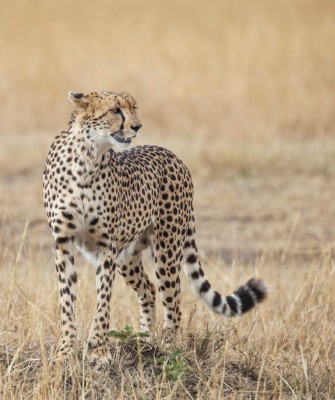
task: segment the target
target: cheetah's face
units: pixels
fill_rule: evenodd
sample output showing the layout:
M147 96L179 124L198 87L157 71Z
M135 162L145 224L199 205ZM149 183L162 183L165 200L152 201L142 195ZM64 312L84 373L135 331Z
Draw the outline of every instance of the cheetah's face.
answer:
M90 141L96 145L107 149L115 146L123 148L129 147L133 138L137 135L138 131L142 126L136 114L137 105L134 99L129 95L125 93L116 93L105 90L104 91L91 93L87 95L80 93L69 92L69 101L75 106L76 118L75 122L79 125L87 141Z

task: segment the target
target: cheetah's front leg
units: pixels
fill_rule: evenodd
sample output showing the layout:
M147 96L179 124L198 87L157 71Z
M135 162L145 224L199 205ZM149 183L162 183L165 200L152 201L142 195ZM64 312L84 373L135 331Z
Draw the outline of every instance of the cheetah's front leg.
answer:
M108 336L110 316L110 303L112 283L113 283L115 276L115 272L116 266L112 260L110 254L105 253L98 257L99 261L96 271L96 285L97 297L96 312L92 324L89 337L88 346L90 353L90 358L93 360L98 360L106 363L110 357L108 345Z
M76 340L75 311L76 291L77 275L74 269L74 259L69 248L61 247L63 248L57 248L55 253L56 269L58 277L60 292L61 319L62 329L61 340L58 352L58 358L66 358L73 352Z

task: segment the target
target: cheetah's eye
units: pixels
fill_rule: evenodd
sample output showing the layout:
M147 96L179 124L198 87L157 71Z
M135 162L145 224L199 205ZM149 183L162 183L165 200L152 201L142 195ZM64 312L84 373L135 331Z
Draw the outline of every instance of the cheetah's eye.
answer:
M121 113L121 109L117 107L114 109L113 108L113 112L116 114L120 114Z

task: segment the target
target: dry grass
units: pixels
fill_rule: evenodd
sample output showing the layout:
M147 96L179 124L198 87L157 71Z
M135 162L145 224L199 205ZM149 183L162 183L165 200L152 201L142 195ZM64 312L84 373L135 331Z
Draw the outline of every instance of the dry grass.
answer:
M335 77L333 69L335 62L335 6L333 0L215 1L103 1L4 1L2 7L0 44L4 55L0 64L0 122L0 399L183 399L335 399L335 306L334 287L335 265L334 250L335 180ZM149 346L111 338L112 365L104 370L95 369L85 361L83 351L95 304L93 269L78 256L79 288L77 310L79 329L78 359L66 367L53 363L54 350L60 332L57 287L50 235L43 212L41 178L46 153L54 135L65 127L70 108L66 101L67 90L89 91L102 88L127 90L139 100L143 133L136 144L151 143L165 146L176 152L191 168L196 184L195 204L199 247L207 277L225 295L254 275L264 277L271 287L271 295L265 304L243 318L227 321L209 313L192 294L186 280L182 278L183 330L169 345L159 324ZM138 328L137 298L118 276L113 289L112 308L112 327L120 331L127 325ZM147 254L144 265L155 281L151 263ZM158 320L162 322L162 308L158 301ZM173 379L175 371L180 372L178 380Z
M207 313L198 302L194 311L194 300L188 288L184 287L184 330L181 336L173 340L173 348L163 345L160 332L155 336L151 345L144 345L140 355L136 344L111 342L113 364L107 369L99 372L81 359L67 370L52 363L55 338L59 333L57 310L57 294L55 280L50 281L51 262L36 265L36 252L17 265L16 272L3 270L1 320L0 372L2 377L0 392L3 399L36 398L116 398L265 398L334 399L334 302L332 280L334 276L334 264L329 250L325 249L323 253L308 257L304 267L295 261L287 261L291 253L285 253L285 263L279 259L265 260L260 257L254 267L239 263L233 268L213 259L207 259L207 271L211 280L222 281L226 293L257 269L272 285L272 296L262 309L238 321L224 323ZM130 292L121 300L124 290L120 278L115 286L113 306L113 322L117 329L122 329L126 322L136 326L136 301ZM87 332L94 301L92 286L93 275L85 267L80 273L78 310L82 334ZM176 382L164 373L164 366L158 362L159 356L171 354L176 349L183 349L182 359L187 363L180 379ZM122 306L125 300L128 307Z

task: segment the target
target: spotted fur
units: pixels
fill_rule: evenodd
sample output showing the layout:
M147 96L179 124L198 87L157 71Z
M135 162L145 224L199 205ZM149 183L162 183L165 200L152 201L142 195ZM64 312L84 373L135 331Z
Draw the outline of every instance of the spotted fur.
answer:
M67 354L74 346L76 337L75 308L77 276L74 265L74 247L78 248L96 268L97 306L89 337L89 347L94 355L108 357L107 336L109 328L111 291L116 269L137 293L140 305L140 325L142 331L151 331L155 321L155 287L142 267L142 250L151 246L160 296L164 306L164 321L167 328L178 328L181 320L180 301L180 270L182 265L195 294L214 312L229 317L243 314L266 298L266 288L262 280L252 279L229 296L225 297L213 290L201 267L195 241L195 229L193 207L193 185L189 170L171 151L155 146L144 146L116 152L116 147L127 148L142 126L136 114L136 101L127 94L104 91L86 95L70 92L69 99L75 108L67 130L61 133L52 144L46 163L43 180L45 210L55 243L55 258L60 290L62 333L60 354Z

